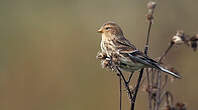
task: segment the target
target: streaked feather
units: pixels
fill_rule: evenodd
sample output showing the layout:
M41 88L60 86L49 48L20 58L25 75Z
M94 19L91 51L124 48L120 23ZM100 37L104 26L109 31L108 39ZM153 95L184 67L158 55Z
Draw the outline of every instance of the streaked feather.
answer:
M180 76L160 66L159 63L153 60L140 51L136 49L136 47L132 44L125 38L121 29L117 24L113 23L105 23L102 28L101 30L104 30L102 37L101 46L102 52L106 53L109 58L110 58L114 55L112 54L117 54L119 59L120 63L119 67L124 70L128 71L133 72L137 70L145 67L149 67L157 69L172 75L178 78L180 78ZM108 30L105 30L106 29Z

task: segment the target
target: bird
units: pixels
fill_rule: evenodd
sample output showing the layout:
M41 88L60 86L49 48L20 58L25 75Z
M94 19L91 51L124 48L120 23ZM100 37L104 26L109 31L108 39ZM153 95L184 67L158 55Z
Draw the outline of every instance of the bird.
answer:
M163 67L156 61L150 58L142 52L137 49L129 40L127 40L120 26L114 22L110 21L109 21L105 23L101 26L101 27L97 32L101 33L102 35L102 37L100 45L101 50L106 56L106 58L111 59L116 53L117 59L118 57L119 64L116 65L119 67L123 72L123 70L126 71L133 73L138 70L144 68L153 68L169 74L177 78L181 78L181 76L175 73L168 70Z

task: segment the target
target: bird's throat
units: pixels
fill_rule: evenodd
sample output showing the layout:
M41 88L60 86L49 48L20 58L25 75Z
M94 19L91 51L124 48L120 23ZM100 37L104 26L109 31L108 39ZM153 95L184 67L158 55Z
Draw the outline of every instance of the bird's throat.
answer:
M102 36L102 40L105 41L109 41L113 40L114 36L112 35L107 34L103 33Z

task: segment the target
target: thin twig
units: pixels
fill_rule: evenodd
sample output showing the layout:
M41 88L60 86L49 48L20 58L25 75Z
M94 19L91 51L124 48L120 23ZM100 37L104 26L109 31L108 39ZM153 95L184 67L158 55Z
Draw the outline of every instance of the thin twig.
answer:
M174 103L173 96L169 91L165 91L160 98L160 104L166 97L166 101L165 99L167 105L169 105L173 106L173 101Z
M131 103L132 105L133 102L132 97L133 99L132 94L132 93L128 85L128 83L124 76L118 67L116 65L116 68L119 74L122 78L124 82L126 88L128 92ZM131 110L133 110L132 107L131 105Z
M145 47L144 52L147 56L148 53L149 43L151 28L152 24L152 21L149 21L149 25L147 34Z
M119 74L119 78L120 90L120 110L122 110L122 79L120 75Z
M161 89L164 89L166 87L168 80L168 75L165 75L164 78L164 82L161 87Z
M159 62L160 64L163 59L168 53L173 46L175 44L171 42L169 46L165 52L163 53L158 62Z
M157 71L157 77L156 82L157 86L156 99L156 103L155 110L159 110L160 104L161 88L160 90L161 86L161 72L159 71Z
M163 86L161 83L162 79L161 76L162 78L161 73L160 71L157 71L156 78L156 84L157 88L156 97L156 104L154 109L157 110L159 110L160 105L162 100L160 100L161 95L161 91L163 87L165 87L167 81L166 80L165 78L165 83ZM161 63L163 59L168 53L173 46L175 44L171 42L170 44L164 53L163 53L158 62Z
M132 110L134 110L135 106L136 97L138 92L140 83L142 78L144 69L142 69L141 68L140 73L137 83L135 90L135 91L134 95L132 99L133 101L132 106Z
M144 70L144 68L140 70L140 72L139 76L135 90L134 96L133 97L132 110L134 110L135 106L136 97L139 89L140 82L141 82ZM148 31L147 34L145 47L144 51L145 55L147 55L149 46L149 41L151 29L152 23L152 21L149 21Z
M130 81L132 77L134 72L131 72L131 73L129 77L127 82L130 83Z
M152 87L150 83L150 78L149 71L150 70L146 69L146 73L147 77L146 75L147 79L147 84L148 94L149 106L149 110L152 110L152 96L151 92L150 87Z
M152 67L151 70L151 87L155 86L154 85L155 73L155 71Z

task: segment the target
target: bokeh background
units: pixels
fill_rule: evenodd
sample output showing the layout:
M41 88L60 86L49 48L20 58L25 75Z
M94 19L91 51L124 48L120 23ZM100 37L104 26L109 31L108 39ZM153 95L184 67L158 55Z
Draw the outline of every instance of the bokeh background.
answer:
M147 23L145 19L145 15L147 11L146 6L147 0L0 0L0 110L118 110L119 102L118 80L115 74L101 68L100 64L95 57L99 49L101 35L95 32L105 21L115 21L122 27L127 38L131 41L141 50L143 50L147 27ZM151 35L151 42L149 56L154 58L160 56L167 47L171 37L177 29L182 29L188 34L192 35L198 32L198 13L197 0L159 0L155 13L155 19ZM198 53L193 51L185 46L177 46L168 54L167 62L178 69L184 78L181 80L177 80L172 83L169 83L168 88L174 95L176 101L180 101L186 103L189 110L196 110L198 107L197 103L198 95L197 77ZM136 109L147 110L147 105L146 92L140 91L138 95ZM128 109L128 100L124 99L124 109Z

